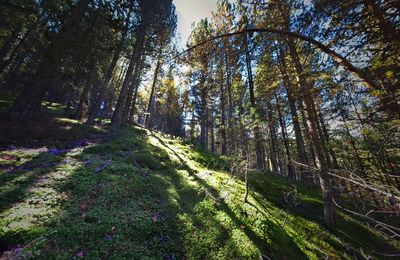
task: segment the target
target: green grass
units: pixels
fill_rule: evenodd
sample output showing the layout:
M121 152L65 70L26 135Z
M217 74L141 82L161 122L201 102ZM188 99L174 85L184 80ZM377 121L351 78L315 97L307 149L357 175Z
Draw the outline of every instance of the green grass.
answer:
M291 182L281 177L257 172L251 174L250 204L243 204L244 185L240 177L234 177L223 170L223 159L216 155L196 148L177 139L168 139L159 134L136 128L127 128L116 134L108 133L106 129L91 128L80 125L74 120L58 119L59 131L70 131L76 139L85 138L92 140L88 146L71 148L67 152L54 155L44 148L4 150L0 152L0 163L8 166L0 168L0 241L3 250L12 247L7 253L14 258L18 256L45 259L77 259L83 257L89 259L184 259L226 259L239 258L258 259L263 255L276 259L297 259L344 258L361 257L361 249L364 254L375 254L371 251L391 252L400 250L399 242L386 240L376 232L361 225L358 220L340 212L337 229L329 231L322 225L322 201L318 189ZM287 203L283 195L296 187L298 204ZM12 171L6 170L16 166L27 166ZM92 139L92 135L105 137ZM59 147L67 147L61 142Z

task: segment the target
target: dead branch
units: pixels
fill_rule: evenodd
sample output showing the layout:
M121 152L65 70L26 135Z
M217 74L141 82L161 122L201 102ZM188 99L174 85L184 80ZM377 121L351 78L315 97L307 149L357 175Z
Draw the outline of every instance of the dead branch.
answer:
M400 202L400 192L396 190L394 190L389 186L385 186L374 184L369 183L366 181L361 177L350 171L333 169L329 169L328 175L333 176L333 177L347 181L364 188L367 190L375 192L385 196L396 200ZM317 168L304 164L294 161L290 162L306 169L310 172L314 174L318 174L319 170ZM348 177L339 175L336 173L344 173L349 176ZM390 192L384 191L386 190L390 190Z
M395 227L393 226L377 220L365 214L362 214L348 209L341 206L333 199L334 204L340 209L346 212L360 217L368 220L376 224L375 227L376 229L381 231L382 233L382 230L385 230L393 234L390 236L390 238L400 237L400 228Z

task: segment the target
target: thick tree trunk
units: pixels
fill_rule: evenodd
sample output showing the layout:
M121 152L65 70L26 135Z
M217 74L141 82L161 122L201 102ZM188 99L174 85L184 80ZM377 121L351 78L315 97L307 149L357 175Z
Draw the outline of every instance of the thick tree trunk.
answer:
M89 78L86 82L85 88L84 89L81 94L79 103L77 109L76 119L80 121L82 121L82 120L87 112L89 104L89 93L92 86L91 81Z
M89 106L91 101L92 103L92 99L89 99L89 93L92 95L93 92L96 92L96 89L92 90L94 79L96 75L96 63L94 59L92 59L90 67L90 71L87 74L86 84L81 94L79 103L77 108L77 112L76 116L77 120L82 121L83 119L86 115L88 111Z

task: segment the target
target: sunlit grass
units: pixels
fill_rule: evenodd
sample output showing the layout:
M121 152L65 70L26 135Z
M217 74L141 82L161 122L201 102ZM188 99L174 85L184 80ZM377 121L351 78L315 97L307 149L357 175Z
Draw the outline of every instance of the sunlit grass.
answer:
M15 199L1 200L4 210L0 216L0 237L11 245L24 244L23 255L39 258L67 258L84 256L91 259L104 258L163 258L230 259L238 257L256 259L263 255L276 259L294 259L349 258L360 253L360 247L366 252L372 247L388 248L388 241L367 229L354 228L360 224L350 217L342 217L336 232L327 231L321 223L322 207L320 195L316 188L296 184L300 204L295 206L284 203L283 192L294 185L285 179L268 173L253 172L250 176L250 205L243 202L244 184L240 176L233 176L222 169L222 160L219 156L198 149L177 139L164 138L161 134L135 128L126 128L113 138L84 147L77 148L60 155L49 155L48 150L23 150L5 151L0 154L15 156L34 163L32 169L10 173L5 171L0 174L1 186L9 194L17 194ZM353 227L355 233L364 229L365 235L357 238L362 244L347 236ZM75 120L58 119L62 122L79 126ZM51 167L41 167L41 162L56 162ZM84 128L78 131L89 131Z

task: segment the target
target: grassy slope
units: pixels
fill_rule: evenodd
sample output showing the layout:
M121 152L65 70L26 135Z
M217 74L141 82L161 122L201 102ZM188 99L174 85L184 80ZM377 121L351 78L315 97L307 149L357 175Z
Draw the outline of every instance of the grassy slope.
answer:
M51 148L63 146L69 148L54 155L45 148L4 150L0 152L0 218L0 244L3 250L13 246L6 254L13 258L17 255L45 258L77 259L83 257L90 259L149 258L180 259L187 257L200 259L207 258L222 259L238 257L258 259L261 254L275 259L334 258L349 258L360 255L360 250L369 254L371 248L385 252L399 250L400 246L393 241L385 241L377 234L361 226L358 221L341 213L336 231L328 232L321 224L322 207L319 190L296 184L300 205L291 205L285 202L283 194L294 186L285 179L271 174L255 173L251 175L251 204L243 204L244 182L217 168L212 170L208 165L220 165L221 159L216 155L194 149L191 145L137 128L125 129L114 137L104 129L83 127L74 120L59 120L64 134L80 139L86 136L90 144L69 143L69 146L53 142ZM21 166L11 171L6 169Z

